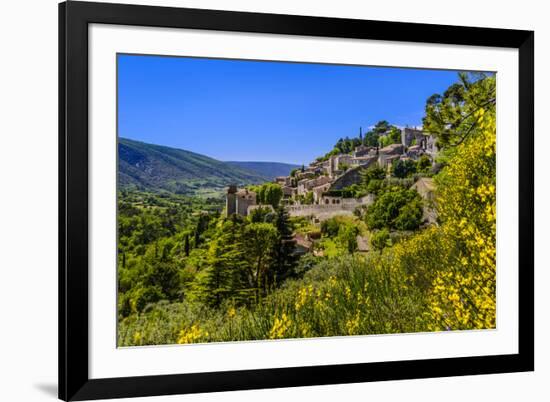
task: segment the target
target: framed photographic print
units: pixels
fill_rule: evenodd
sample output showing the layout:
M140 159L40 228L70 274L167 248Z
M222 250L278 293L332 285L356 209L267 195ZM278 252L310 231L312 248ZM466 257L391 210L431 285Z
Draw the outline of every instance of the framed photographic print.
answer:
M533 243L534 32L526 31L68 1L59 5L60 248L59 257L59 398L78 400L525 371L534 370Z

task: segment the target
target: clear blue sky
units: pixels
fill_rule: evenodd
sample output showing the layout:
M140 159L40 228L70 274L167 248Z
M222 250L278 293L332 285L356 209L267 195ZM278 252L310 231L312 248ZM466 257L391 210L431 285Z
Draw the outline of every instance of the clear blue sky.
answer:
M205 59L155 56L118 55L119 136L189 150L222 160L257 161L272 161L305 164L329 151L340 137L357 137L360 125L366 131L380 119L400 126L415 126L421 124L426 99L433 94L442 92L457 79L457 71L426 70L273 62Z

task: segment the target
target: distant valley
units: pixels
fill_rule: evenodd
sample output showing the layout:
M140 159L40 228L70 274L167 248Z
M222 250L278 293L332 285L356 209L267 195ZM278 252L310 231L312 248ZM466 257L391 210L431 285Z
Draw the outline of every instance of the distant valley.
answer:
M241 186L271 181L277 176L288 175L296 165L274 162L240 162L236 161L224 162L194 152L122 138L119 138L118 149L119 163L118 180L119 188L124 189L131 188L150 191L168 191L180 194L211 196L219 195L222 190L229 184L236 184Z

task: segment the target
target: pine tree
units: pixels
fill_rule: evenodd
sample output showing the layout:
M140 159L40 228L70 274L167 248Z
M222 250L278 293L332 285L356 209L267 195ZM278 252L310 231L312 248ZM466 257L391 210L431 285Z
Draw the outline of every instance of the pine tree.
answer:
M217 235L214 240L210 243L207 255L207 266L203 274L199 284L199 296L206 304L216 307L220 306L223 301L228 298L232 298L237 302L243 302L243 291L246 287L246 263L242 246L240 225L238 221L233 219L229 219L222 224Z
M293 275L298 258L295 252L296 243L293 237L293 230L289 221L289 217L288 213L284 207L279 207L276 212L276 217L274 223L278 233L278 237L272 255L273 266L269 273L271 273L270 277L271 283L275 286L289 277Z

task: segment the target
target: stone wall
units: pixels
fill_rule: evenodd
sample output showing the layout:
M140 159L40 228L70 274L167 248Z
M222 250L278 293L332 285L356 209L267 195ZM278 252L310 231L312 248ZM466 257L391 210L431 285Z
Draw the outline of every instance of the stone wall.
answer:
M286 207L290 216L297 217L301 217L314 216L322 221L338 215L352 215L357 207L364 205L371 205L375 198L371 195L369 195L359 199L349 198L342 199L340 204L316 205L294 205Z

